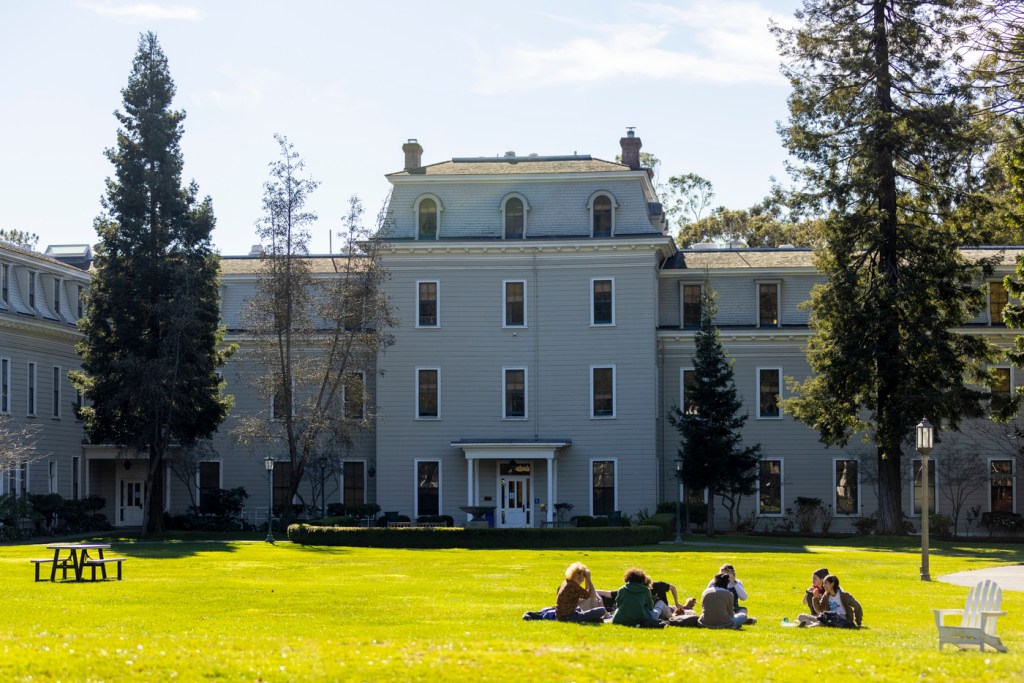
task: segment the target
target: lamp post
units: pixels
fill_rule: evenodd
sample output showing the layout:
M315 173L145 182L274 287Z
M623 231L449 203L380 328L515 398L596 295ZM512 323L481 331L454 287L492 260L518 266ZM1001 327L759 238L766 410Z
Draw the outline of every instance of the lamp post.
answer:
M268 456L264 460L265 468L267 472L268 488L267 536L265 541L272 544L276 542L272 533L272 510L273 488L273 473L275 465L274 457Z
M923 496L922 494L921 531L922 557L920 571L920 577L922 581L930 581L929 564L929 489L928 470L929 456L934 446L934 428L924 417L916 427L916 445L922 459L922 465L921 472Z
M674 543L678 544L682 544L681 527L681 517L680 513L681 501L681 480L683 461L680 457L674 460L675 465L677 485L676 518L676 533Z

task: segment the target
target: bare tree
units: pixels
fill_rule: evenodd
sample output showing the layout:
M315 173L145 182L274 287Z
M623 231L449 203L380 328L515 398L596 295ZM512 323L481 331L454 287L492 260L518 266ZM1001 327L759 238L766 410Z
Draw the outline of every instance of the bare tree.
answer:
M199 486L198 474L200 462L213 460L218 456L210 439L203 439L197 441L192 447L176 449L167 459L171 470L178 480L183 483L190 497L190 504L193 508L198 506L196 496Z
M20 465L38 460L45 456L37 448L37 440L41 430L41 426L37 424L18 424L11 415L0 414L0 472L7 472Z
M942 499L949 503L951 516L954 523L954 534L958 534L958 521L968 499L989 481L989 474L985 462L981 459L975 439L963 433L945 434L939 453L935 459L938 471L938 479Z

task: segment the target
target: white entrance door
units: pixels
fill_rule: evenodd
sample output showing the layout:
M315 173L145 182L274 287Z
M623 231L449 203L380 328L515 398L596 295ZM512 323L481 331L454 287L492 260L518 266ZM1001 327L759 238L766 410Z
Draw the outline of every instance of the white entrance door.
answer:
M499 513L498 526L504 528L513 528L528 527L532 525L532 507L530 495L530 476L523 476L508 475L501 477L501 502Z
M125 477L120 479L118 493L118 499L117 526L141 526L143 522L143 506L145 498L145 482L143 477L130 478Z

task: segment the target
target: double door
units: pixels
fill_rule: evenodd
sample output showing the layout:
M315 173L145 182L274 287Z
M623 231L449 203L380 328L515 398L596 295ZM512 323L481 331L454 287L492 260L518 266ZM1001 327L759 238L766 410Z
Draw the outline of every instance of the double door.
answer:
M530 476L516 475L501 475L500 480L501 491L497 525L502 528L519 528L532 526L532 502L530 488Z

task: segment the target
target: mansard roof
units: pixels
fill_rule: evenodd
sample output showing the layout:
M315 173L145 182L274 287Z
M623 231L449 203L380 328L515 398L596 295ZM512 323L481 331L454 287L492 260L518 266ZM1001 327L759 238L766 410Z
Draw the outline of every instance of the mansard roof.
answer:
M250 275L259 274L263 269L262 257L257 255L245 255L241 256L220 256L220 275ZM334 255L309 255L308 261L312 273L317 274L327 273L332 274L336 272L335 264L342 271L348 266L342 265L349 259L349 255L341 254Z
M723 248L713 249L688 249L679 251L665 263L664 270L690 270L757 269L761 270L776 269L814 269L814 250L810 248ZM995 256L1001 254L998 266L1012 266L1016 263L1018 256L1024 255L1024 246L991 246L989 247L966 248L961 251L968 260L978 260Z
M576 173L622 172L631 170L626 165L594 158L589 155L538 156L521 156L507 155L499 157L464 157L388 174L388 178L427 176L505 175L528 174Z

